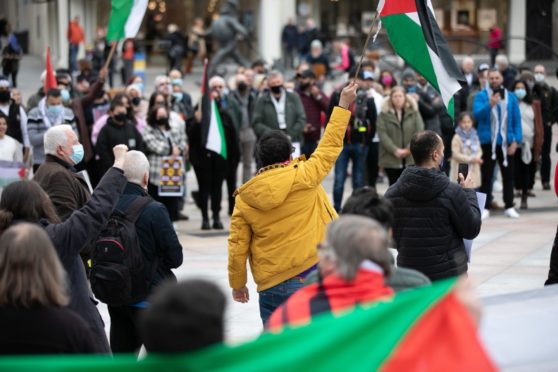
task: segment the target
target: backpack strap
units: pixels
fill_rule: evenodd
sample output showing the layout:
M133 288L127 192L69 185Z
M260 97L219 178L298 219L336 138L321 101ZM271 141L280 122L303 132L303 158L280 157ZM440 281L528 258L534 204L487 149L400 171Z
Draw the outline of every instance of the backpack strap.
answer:
M152 200L152 198L148 196L143 196L135 199L128 207L124 213L125 218L131 222L135 224L135 223L141 214L143 210Z

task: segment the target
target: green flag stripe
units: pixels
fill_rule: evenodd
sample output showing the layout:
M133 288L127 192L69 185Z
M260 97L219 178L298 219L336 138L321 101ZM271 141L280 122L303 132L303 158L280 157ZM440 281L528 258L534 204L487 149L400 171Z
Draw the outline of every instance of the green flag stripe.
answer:
M405 14L395 14L380 18L387 31L389 39L396 53L399 55L409 64L429 81L436 90L440 91L437 76L433 66L421 26L414 21Z
M215 104L214 108L214 112L218 126L219 133L221 140L221 150L220 155L225 159L227 159L227 148L226 139L225 135L224 128L220 114L216 104Z
M166 356L151 355L138 363L133 356L102 357L98 356L74 356L18 357L0 358L0 370L21 371L78 371L105 372L133 370L143 372L159 370L218 371L274 371L283 372L288 369L303 370L323 370L334 371L350 369L352 371L369 371L379 369L394 352L414 324L420 322L421 316L439 302L454 287L455 279L439 281L431 286L400 293L390 299L357 309L349 314L337 316L325 314L316 318L310 325L286 330L279 334L264 334L256 340L239 346L231 347L220 345L192 354L173 356Z
M130 16L134 4L134 0L112 0L111 14L110 17L107 34L107 39L110 41L118 41L125 37L125 26L129 16Z

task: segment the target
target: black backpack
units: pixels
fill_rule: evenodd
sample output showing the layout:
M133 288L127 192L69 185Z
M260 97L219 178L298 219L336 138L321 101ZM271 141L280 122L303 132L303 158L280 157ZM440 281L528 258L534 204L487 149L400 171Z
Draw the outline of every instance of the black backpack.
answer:
M91 256L92 262L90 277L92 291L99 300L109 305L116 306L128 305L145 299L149 293L152 278L146 278L144 271L144 260L136 230L135 224L145 207L153 200L149 196L143 196L133 201L125 211L114 210L106 226L101 232L96 242ZM153 272L157 266L155 261Z

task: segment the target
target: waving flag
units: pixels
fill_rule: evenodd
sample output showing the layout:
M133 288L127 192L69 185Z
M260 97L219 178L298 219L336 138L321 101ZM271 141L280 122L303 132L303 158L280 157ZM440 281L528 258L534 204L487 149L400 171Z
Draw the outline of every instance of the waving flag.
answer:
M111 0L111 12L107 34L107 40L117 42L122 39L131 38L135 38L140 27L148 4L148 0Z
M49 89L57 87L57 83L54 70L52 64L51 60L50 47L47 47L46 54L46 58L45 67L46 73L43 85L45 95L47 94Z
M378 7L381 22L386 28L388 37L396 53L418 72L440 93L449 114L453 117L454 111L454 94L462 88L459 81L466 82L463 77L435 20L431 0L380 0Z
M314 371L424 371L491 372L497 370L478 339L475 327L467 311L457 299L454 290L455 280L437 282L429 287L425 287L400 293L388 301L371 304L339 316L324 314L316 318L307 326L286 329L278 334L267 333L251 342L236 346L219 345L191 354L166 356L149 354L145 359L138 361L136 355L119 355L114 357L86 356L0 357L0 369L14 372L33 371L81 372L158 371L172 370L177 371Z
M202 101L201 105L202 109L202 143L206 144L206 149L215 152L227 160L227 149L223 124L222 121L217 104L211 95L207 73L208 67L208 62L206 59L204 66L202 88Z

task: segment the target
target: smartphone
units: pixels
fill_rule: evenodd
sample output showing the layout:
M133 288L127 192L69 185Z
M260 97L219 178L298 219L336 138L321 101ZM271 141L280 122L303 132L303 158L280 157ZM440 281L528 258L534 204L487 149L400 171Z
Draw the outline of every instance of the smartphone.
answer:
M457 182L459 183L460 182L459 178L459 174L462 174L465 180L466 179L467 179L469 168L469 164L465 163L459 163L458 168L458 178Z
M499 94L500 98L503 99L505 98L505 88L503 87L501 87L493 91L493 95L498 94Z

